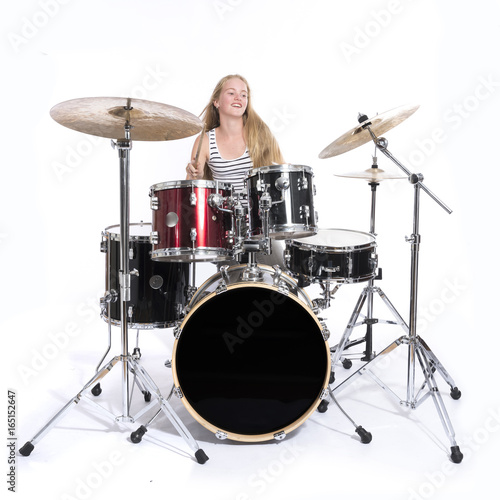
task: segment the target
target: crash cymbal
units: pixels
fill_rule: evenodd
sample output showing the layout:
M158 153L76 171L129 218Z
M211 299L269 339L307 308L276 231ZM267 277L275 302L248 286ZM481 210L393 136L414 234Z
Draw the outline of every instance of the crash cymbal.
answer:
M335 176L349 178L368 180L366 181L378 183L384 180L395 179L406 179L407 177L403 175L385 172L384 170L377 168L371 168L363 171L347 173L339 174L334 174Z
M128 122L132 127L130 136L131 140L150 141L161 141L179 139L191 136L199 132L202 128L202 121L194 115L177 107L155 102L131 98L115 97L97 97L93 98L82 98L66 101L56 105L50 111L51 117L60 124L71 129L91 135L115 139L125 139L125 126Z
M369 124L372 131L377 137L398 125L414 113L419 107L419 105L407 105L396 108L375 116L371 119L365 120L355 127L335 140L334 142L329 145L319 154L319 158L324 159L339 155L351 150L372 140L372 138L368 130L363 127Z

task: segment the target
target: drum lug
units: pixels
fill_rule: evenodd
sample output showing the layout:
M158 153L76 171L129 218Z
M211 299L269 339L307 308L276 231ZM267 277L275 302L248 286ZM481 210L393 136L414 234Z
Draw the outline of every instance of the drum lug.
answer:
M284 431L280 431L280 432L274 434L273 436L275 440L280 441L286 438L286 433Z
M190 238L192 242L196 241L197 236L197 232L196 228L191 228L190 233Z
M193 192L191 192L189 197L189 201L191 206L196 206L197 200L196 194Z
M215 434L216 438L220 440L224 440L227 439L228 436L227 433L223 432L224 431L217 430Z
M303 189L308 189L308 182L307 177L303 176L298 178L297 186L299 191Z
M150 206L151 210L158 210L159 208L159 198L156 196L151 196L150 202Z
M154 245L157 245L159 242L159 235L158 231L152 231L150 234L150 243Z
M223 281L221 281L217 287L215 291L216 295L219 295L227 291L227 286L225 282Z
M182 333L182 328L178 327L177 326L174 330L174 337L177 341L179 339Z
M279 265L274 265L273 268L274 269L273 282L274 286L279 286L281 279L282 271Z
M309 224L310 213L310 209L308 205L304 205L300 206L300 218L306 220L306 226L310 225Z
M322 400L324 400L328 399L329 393L328 389L323 389L321 393L319 398Z
M107 239L103 239L100 244L100 251L104 253L107 253L108 248L108 244Z
M173 392L177 398L181 399L183 398L183 394L181 388L179 387L174 387L173 390Z
M353 272L353 260L351 256L348 256L347 259L347 263L348 275L351 276ZM353 251L350 249L349 247L349 251Z
M371 254L370 263L374 272L377 268L378 264L378 256L376 253L373 253Z
M328 340L330 336L330 332L325 323L324 322L320 322L323 329L322 330L322 335L324 340L326 341Z
M278 292L282 293L283 295L288 296L289 294L289 290L287 286L286 285L285 281L281 280L280 281L278 287Z

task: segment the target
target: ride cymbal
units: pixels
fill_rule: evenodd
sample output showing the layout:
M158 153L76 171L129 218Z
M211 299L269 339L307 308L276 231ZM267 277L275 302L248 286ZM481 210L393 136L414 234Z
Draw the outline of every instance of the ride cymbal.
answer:
M341 136L329 145L319 154L319 158L324 159L339 155L351 150L372 140L370 133L365 127L369 125L371 130L377 137L398 125L414 113L419 107L419 105L405 105L375 116L373 118L365 120L358 125Z
M202 130L202 123L200 119L191 113L170 105L138 99L119 97L95 97L74 99L57 104L50 111L51 117L60 124L74 130L92 135L114 139L125 139L125 124L131 125L130 136L131 140L150 141L160 141L180 139L194 135Z

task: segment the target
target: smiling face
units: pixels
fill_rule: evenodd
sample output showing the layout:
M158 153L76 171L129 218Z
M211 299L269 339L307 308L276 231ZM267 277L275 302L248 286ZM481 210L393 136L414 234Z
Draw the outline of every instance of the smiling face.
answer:
M248 91L247 86L240 78L231 78L224 83L219 98L213 101L215 106L218 109L220 114L224 114L229 116L240 117L245 113L248 103Z

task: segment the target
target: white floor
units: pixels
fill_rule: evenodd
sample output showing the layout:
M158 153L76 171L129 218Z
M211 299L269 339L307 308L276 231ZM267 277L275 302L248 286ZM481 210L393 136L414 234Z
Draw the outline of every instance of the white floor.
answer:
M483 371L494 353L477 349L471 357L466 346L453 340L461 337L454 314L440 317L423 336L464 393L459 401L451 400L448 387L439 375L437 381L464 457L462 464L453 464L448 457L450 445L431 397L414 411L401 406L366 375L359 378L338 394L338 400L355 421L374 435L371 444L362 444L352 425L332 403L326 413L315 413L283 441L254 444L217 440L213 434L196 422L176 397L171 400L174 410L209 457L207 464L200 465L195 461L191 450L164 415L152 425L140 444L130 442L130 433L144 423L153 410L133 424L118 424L96 412L85 399L68 413L36 446L30 457L16 456L18 498L31 499L41 492L49 498L70 499L153 496L223 500L268 499L324 499L336 497L390 499L467 498L494 487L498 468L495 450L500 428L500 406L487 385L490 381ZM101 319L96 318L74 336L64 351L64 335L59 335L59 352L54 348L54 359L47 363L51 351L47 343L26 351L26 364L16 363L17 375L11 372L17 394L18 448L32 437L91 377L105 347L107 326ZM171 386L172 374L163 364L169 358L173 342L172 329L141 332L141 363L166 396ZM402 398L406 399L406 347L401 346L379 360L373 370ZM327 313L332 330L332 341L336 344L362 285L352 285ZM98 400L116 415L122 414L120 362L102 382L103 392ZM404 333L398 326L378 325L374 327L375 348L377 352ZM119 329L113 328L113 355L120 354ZM140 394L135 391L131 414L145 405ZM353 372L359 362L350 371L336 368L338 380ZM387 319L385 307L376 301L376 312ZM40 321L50 321L50 311L39 314ZM417 369L418 380L420 385L421 371Z

